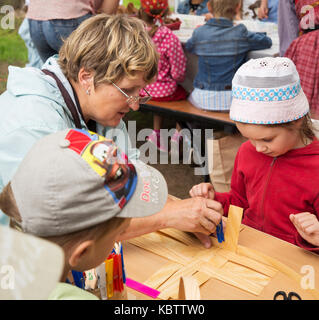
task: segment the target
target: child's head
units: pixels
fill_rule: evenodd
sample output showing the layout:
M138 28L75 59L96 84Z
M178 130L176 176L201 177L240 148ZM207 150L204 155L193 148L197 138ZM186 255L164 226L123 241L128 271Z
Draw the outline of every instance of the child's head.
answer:
M221 17L233 20L237 14L240 10L241 6L241 0L209 0L208 5L207 3L208 10L212 13L215 18L219 18Z
M242 134L244 136L251 140L257 151L273 157L281 155L292 149L302 147L312 140L315 135L312 129L309 113L309 105L306 97L301 87L298 73L294 64L289 58L262 58L260 59L252 59L240 67L233 78L232 87L232 92L233 98L230 113L230 118L236 122L237 127Z
M23 231L52 241L60 245L64 250L66 257L66 268L82 271L95 267L106 259L119 235L128 226L130 218L146 216L160 211L166 202L167 194L167 187L163 176L156 170L138 161L134 164L128 163L125 155L120 153L112 141L91 132L74 129L68 129L45 137L36 143L23 160L11 181L4 189L0 195L0 209L10 217L20 222Z
M149 25L154 25L158 20L162 25L163 21L163 18L167 16L170 12L168 5L168 0L141 0L141 6L138 12L138 17L144 21Z

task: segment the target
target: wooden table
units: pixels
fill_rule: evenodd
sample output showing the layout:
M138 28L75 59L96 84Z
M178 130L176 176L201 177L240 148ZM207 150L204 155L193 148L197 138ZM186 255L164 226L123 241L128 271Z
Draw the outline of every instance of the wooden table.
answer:
M223 126L224 131L233 132L236 127L235 122L229 118L229 112L206 111L197 108L187 101L183 100L184 101L160 102L151 100L146 104L140 106L140 111L149 111L178 120L183 121L196 121L204 123L211 126L213 129L216 125Z
M303 276L309 275L309 271L303 275L300 268L307 266L305 270L313 270L316 289L319 287L319 255L317 255L274 237L251 228L245 225L244 228L240 233L239 240L239 245L254 249L269 256L278 260L294 270L296 272ZM300 284L295 282L285 274L278 272L270 281L268 285L263 290L259 297L215 279L210 279L200 287L201 295L202 300L257 300L272 300L275 292L282 290L286 292L294 291L298 293L302 299L314 299L312 295L302 289ZM140 282L147 280L155 272L168 262L166 259L137 247L124 241L124 253L126 272L128 277ZM128 288L129 296L134 296L138 299L150 299L150 298Z

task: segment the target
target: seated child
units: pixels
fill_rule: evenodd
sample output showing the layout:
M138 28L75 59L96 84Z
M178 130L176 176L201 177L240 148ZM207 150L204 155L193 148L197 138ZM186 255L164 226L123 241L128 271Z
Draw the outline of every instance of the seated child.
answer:
M184 0L178 4L177 12L180 14L189 14L200 15L204 15L208 13L208 9L207 6L208 0Z
M163 20L169 13L168 0L155 0L151 2L147 0L141 0L141 7L138 12L138 17L146 23L148 31L153 40L156 45L160 57L158 67L158 76L155 82L146 86L146 90L150 93L153 101L169 101L186 100L188 93L177 83L183 81L186 73L186 57L179 39L170 29L163 25ZM162 126L163 119L161 116L154 114L153 125L154 129L148 140L154 144L161 152L168 152L168 147L163 138L160 134L160 130ZM172 142L178 143L180 138L179 126L172 138ZM144 96L147 94L143 89L139 95Z
M65 283L70 269L82 272L98 266L107 258L120 234L126 229L132 217L141 217L153 214L162 209L167 200L167 187L163 176L156 170L138 161L134 164L127 162L127 157L119 152L112 140L107 139L92 132L76 129L68 129L47 136L36 142L21 163L16 173L0 194L0 208L7 215L21 225L23 231L53 242L62 247L65 256L64 269L61 278L61 283L50 296L56 299L62 298L69 299L94 299L93 295L77 287Z
M309 107L307 99L301 87L298 73L292 61L287 58L263 58L261 59L252 59L239 68L233 80L233 99L230 112L230 118L235 121L237 127L243 136L250 139L240 147L236 157L232 176L230 192L224 193L215 192L211 184L205 183L194 186L190 192L191 196L205 196L220 202L223 206L226 215L231 203L244 209L243 223L252 227L313 252L319 253L319 142L315 137L309 116Z
M198 56L198 72L193 83L194 89L188 99L192 104L201 109L210 110L228 111L230 107L232 97L231 92L231 82L234 75L238 68L246 61L248 52L252 50L264 49L271 47L272 43L271 39L262 33L249 32L246 27L242 24L234 26L233 21L234 17L238 14L241 4L241 0L209 0L208 5L209 11L213 14L214 18L210 19L202 26L195 29L191 37L185 45L185 49Z
M300 77L302 87L308 99L312 115L319 117L319 53L318 49L319 41L319 3L312 0L299 0L296 4L296 11L300 24L301 35L291 43L284 56L291 59L295 64ZM307 5L314 6L312 13L308 12L303 12L302 8ZM312 17L314 21L309 21Z

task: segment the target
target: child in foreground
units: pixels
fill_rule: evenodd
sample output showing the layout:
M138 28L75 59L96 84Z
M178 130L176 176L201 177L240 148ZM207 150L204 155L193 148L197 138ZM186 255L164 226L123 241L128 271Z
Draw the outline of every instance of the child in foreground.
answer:
M61 278L61 282L51 294L50 299L95 299L95 296L75 286L66 283L68 273L72 270L82 272L97 267L107 258L120 234L126 229L132 217L142 217L153 214L162 209L167 200L167 187L163 176L156 170L138 161L134 164L127 162L126 154L120 154L113 141L91 132L77 129L68 129L47 136L36 142L21 163L16 173L0 194L0 207L3 212L20 225L23 231L53 242L62 247L65 257L64 268Z
M319 142L315 136L308 113L309 109L308 101L301 87L298 73L293 62L287 58L263 58L248 61L236 73L232 83L233 100L230 111L230 118L235 121L237 127L243 136L250 139L240 147L236 157L232 176L230 192L224 193L215 192L212 185L208 183L204 183L194 186L190 191L191 197L204 196L213 199L221 203L226 215L231 204L244 208L243 223L247 225L319 254Z

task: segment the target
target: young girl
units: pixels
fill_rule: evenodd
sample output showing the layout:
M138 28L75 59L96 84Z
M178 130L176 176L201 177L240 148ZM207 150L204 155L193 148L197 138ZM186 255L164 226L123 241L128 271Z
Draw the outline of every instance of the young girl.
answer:
M192 104L201 109L210 110L228 111L231 103L231 82L234 75L237 70L246 60L248 51L269 48L272 44L271 39L264 34L260 33L249 32L243 24L233 26L233 20L239 12L241 5L241 0L210 0L208 3L208 9L213 14L214 18L209 19L204 25L195 29L192 36L185 45L185 49L198 56L198 72L193 83L194 89L189 98L189 100Z
M138 13L139 18L146 23L149 33L157 47L160 57L158 68L158 76L155 83L146 86L146 90L151 94L153 101L173 101L186 99L187 93L177 82L183 81L186 71L186 58L183 49L179 40L175 34L170 29L163 25L163 20L169 13L168 0L142 0L140 9ZM160 135L160 131L163 119L162 116L154 115L154 129L152 133L148 138L149 141L155 144L160 151L167 152L168 150L164 140ZM177 129L171 140L179 140L179 134ZM147 95L142 89L141 96Z
M296 2L296 13L300 23L300 36L291 43L286 52L285 56L291 59L295 64L301 80L301 84L308 99L312 115L319 117L319 111L319 53L318 49L319 41L319 3L314 0L300 0ZM310 10L305 10L306 6L313 7L312 13Z
M236 121L237 127L243 136L250 139L240 147L236 157L232 178L230 192L224 193L215 192L212 185L205 183L194 186L190 191L190 196L206 196L221 203L226 214L230 204L244 208L243 223L306 249L319 253L319 143L314 134L308 114L309 108L308 101L301 88L298 74L292 60L285 58L263 58L249 61L238 70L233 81L233 99L230 112L230 118Z

